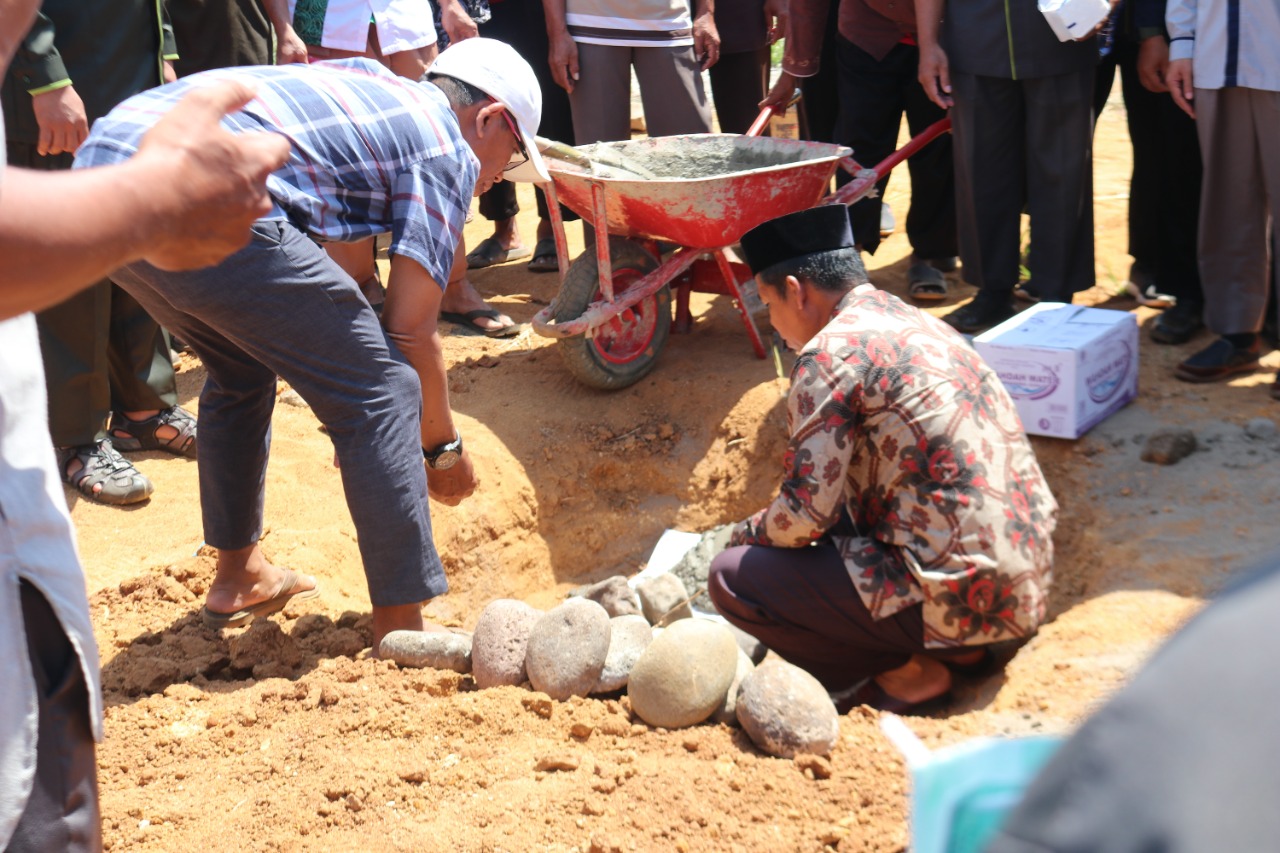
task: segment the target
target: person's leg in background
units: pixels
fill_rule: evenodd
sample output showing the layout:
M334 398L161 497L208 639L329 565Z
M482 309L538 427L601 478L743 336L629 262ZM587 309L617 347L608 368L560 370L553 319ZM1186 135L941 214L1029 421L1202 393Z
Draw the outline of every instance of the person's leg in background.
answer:
M96 770L95 747L90 718L90 699L80 659L46 598L32 585L24 580L20 584L21 611L26 636L27 650L38 703L35 773L32 790L7 846L8 853L44 853L49 850L71 853L94 853L101 850L101 823Z
M633 48L633 61L639 86L648 134L652 137L712 132L710 103L702 82L700 65L692 45L682 47L645 47Z
M769 48L765 46L754 50L730 53L722 52L717 63L709 69L710 86L720 133L745 134L759 113L759 104L765 95L769 68Z
M1280 247L1280 152L1274 142L1280 138L1280 92L1256 90L1249 90L1254 107L1255 120L1259 128L1258 139L1271 228L1271 281L1266 281L1267 289L1272 293L1280 292ZM1271 397L1280 401L1280 374L1269 390ZM1280 303L1276 305L1280 311Z
M1008 318L1013 315L1012 292L1019 279L1021 247L1020 219L1026 196L1025 114L1020 82L1002 78L984 77L952 71L952 82L955 104L950 111L953 124L953 144L958 240L964 280L980 288L972 301L942 318L963 333L973 333Z
M911 201L906 221L906 233L916 259L917 275L935 280L927 271L950 272L957 268L958 244L956 213L953 141L951 134L943 134L910 158L906 163L911 186ZM907 61L899 66L899 80L902 88L909 133L915 137L946 116L946 112L929 100L915 76L919 53L918 48L910 46ZM947 291L944 278L943 295ZM908 46L900 45L895 50Z

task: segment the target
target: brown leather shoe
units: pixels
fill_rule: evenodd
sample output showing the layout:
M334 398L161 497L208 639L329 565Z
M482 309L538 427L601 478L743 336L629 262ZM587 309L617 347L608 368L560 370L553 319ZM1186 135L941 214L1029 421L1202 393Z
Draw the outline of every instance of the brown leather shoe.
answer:
M1248 372L1257 369L1261 352L1261 345L1256 339L1249 348L1239 348L1225 338L1219 338L1207 347L1184 361L1175 368L1175 376L1182 381L1202 383L1221 380L1238 373Z

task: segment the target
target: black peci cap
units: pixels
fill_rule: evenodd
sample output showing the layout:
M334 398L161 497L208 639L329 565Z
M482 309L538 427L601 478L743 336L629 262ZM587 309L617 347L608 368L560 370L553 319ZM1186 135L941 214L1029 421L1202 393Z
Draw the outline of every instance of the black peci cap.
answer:
M739 241L753 274L758 274L778 263L812 255L854 247L855 243L850 226L847 206L834 203L789 214L766 222L745 233Z

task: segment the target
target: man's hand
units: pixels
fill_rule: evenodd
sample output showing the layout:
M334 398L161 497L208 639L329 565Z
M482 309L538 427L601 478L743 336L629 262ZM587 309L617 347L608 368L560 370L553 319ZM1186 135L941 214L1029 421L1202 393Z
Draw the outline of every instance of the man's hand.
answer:
M478 27L475 22L457 0L440 0L441 16L441 23L449 38L451 44L475 37L479 35Z
M705 71L714 65L718 61L720 54L720 37L716 28L712 13L704 12L693 19L693 32L695 56L699 59L701 70Z
M290 24L277 29L276 65L295 64L305 64L309 61L307 47Z
M146 134L132 163L139 171L150 170L145 192L155 194L159 231L144 258L156 266L167 270L196 269L216 263L248 242L250 224L271 210L272 203L264 185L267 177L287 160L291 148L284 137L267 133L232 134L219 124L221 117L244 106L255 94L240 83L225 83L192 90Z
M1193 105L1194 95L1193 67L1191 59L1171 60L1167 66L1164 80L1176 104L1194 120L1195 114Z
M922 45L919 49L918 79L929 99L943 109L948 109L955 104L951 96L952 88L949 73L949 59L940 45L934 44L927 46Z
M39 130L37 149L38 155L45 156L75 152L88 134L88 125L84 105L73 86L65 86L32 96L32 103Z
M763 100L759 104L759 109L772 108L774 115L785 116L789 104L795 92L797 79L788 72L781 71L776 81Z
M764 12L769 44L773 44L785 36L789 18L789 0L765 0Z
M438 470L427 467L428 493L432 499L450 506L456 506L473 493L478 484L469 454L464 446L463 452L457 463L445 470Z
M549 51L548 60L553 77L556 83L567 91L571 93L579 77L579 63L578 50L575 42L565 29L549 37Z
M1137 62L1137 71L1141 84L1150 91L1158 93L1170 91L1166 80L1166 72L1169 62L1169 48L1165 37L1156 35L1145 39L1140 44Z

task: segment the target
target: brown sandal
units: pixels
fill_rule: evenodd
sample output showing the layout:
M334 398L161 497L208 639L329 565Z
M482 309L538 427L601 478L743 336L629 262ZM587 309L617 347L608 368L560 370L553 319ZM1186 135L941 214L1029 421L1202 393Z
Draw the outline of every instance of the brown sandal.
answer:
M110 431L111 442L119 451L130 452L149 450L163 450L174 454L193 458L197 458L197 422L195 417L178 406L172 406L145 420L135 421L118 412L112 415ZM176 435L166 438L159 436L159 430L167 425L176 431Z

